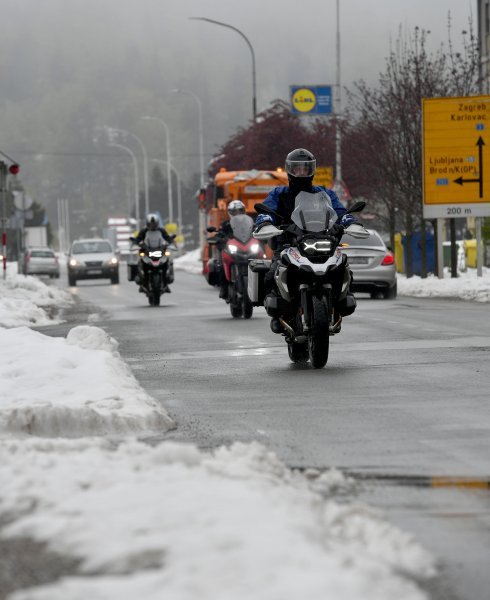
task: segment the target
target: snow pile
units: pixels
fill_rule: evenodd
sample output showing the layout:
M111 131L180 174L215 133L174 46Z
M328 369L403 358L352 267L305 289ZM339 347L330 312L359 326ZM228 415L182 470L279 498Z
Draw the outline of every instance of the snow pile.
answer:
M202 262L200 257L201 253L200 249L196 249L181 256L175 259L174 260L174 268L178 270L183 270L190 273L195 274L202 274Z
M49 315L61 307L68 306L72 301L70 294L55 287L48 286L36 277L13 274L9 274L5 280L0 279L0 326L7 327L17 327L25 325L32 326L39 326L58 322Z
M398 294L406 296L429 297L451 297L482 302L490 302L490 269L484 268L482 277L477 277L475 269L469 269L464 273L459 273L457 278L451 278L450 273L446 269L443 280L431 275L424 279L418 276L414 276L408 279L403 275L397 274L398 288Z
M0 432L18 435L22 433L43 436L75 437L93 435L136 433L148 431L165 431L172 427L173 423L161 406L142 389L117 351L117 342L111 338L100 328L80 325L69 332L66 339L49 337L24 327L12 329L0 329L0 379L2 390L0 401Z
M0 514L12 521L2 532L5 538L29 536L46 543L52 551L81 559L80 573L42 587L16 592L8 600L84 600L88 598L130 600L137 598L156 600L163 598L198 600L297 600L302 597L311 600L420 600L426 597L412 580L431 576L434 572L431 557L411 538L361 506L343 507L311 490L307 479L287 468L259 444L239 444L210 453L199 452L195 447L167 442L155 447L129 440L113 450L105 441L55 440L0 441L0 479L5 482L0 507Z

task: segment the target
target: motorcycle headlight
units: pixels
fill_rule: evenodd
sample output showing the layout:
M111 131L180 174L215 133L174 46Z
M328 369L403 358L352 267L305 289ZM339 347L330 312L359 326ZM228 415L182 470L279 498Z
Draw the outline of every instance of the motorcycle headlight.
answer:
M234 244L227 244L227 248L232 255L238 251L238 247Z
M171 251L167 250L166 252L165 250L165 256L171 256Z
M157 250L155 251L150 251L148 254L150 258L161 258L163 254L161 250Z
M302 248L304 252L308 255L325 252L326 253L331 251L331 240L323 240L307 239L302 242Z
M257 243L253 244L252 244L250 248L250 252L254 254L258 253L260 250L260 245Z

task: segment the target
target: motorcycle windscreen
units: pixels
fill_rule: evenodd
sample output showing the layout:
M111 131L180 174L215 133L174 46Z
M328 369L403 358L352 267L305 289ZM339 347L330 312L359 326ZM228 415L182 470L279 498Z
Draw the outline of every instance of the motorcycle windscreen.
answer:
M330 198L326 192L322 191L314 193L302 191L296 196L295 208L291 216L293 222L303 231L322 232L329 229L338 220L338 215L332 206Z
M161 232L157 230L154 231L148 230L145 236L144 243L150 250L155 250L162 249L165 244L165 241Z
M239 241L243 243L247 242L251 239L254 225L253 219L249 216L245 214L240 214L231 217L230 222L231 227L233 231L233 237Z

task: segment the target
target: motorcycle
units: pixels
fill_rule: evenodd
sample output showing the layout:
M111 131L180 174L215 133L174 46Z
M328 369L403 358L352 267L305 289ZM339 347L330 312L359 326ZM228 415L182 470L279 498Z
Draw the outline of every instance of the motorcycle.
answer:
M227 238L220 234L207 238L208 244L216 246L218 257L212 258L208 261L208 284L215 286L221 285L224 277L226 291L224 299L230 306L230 311L233 318L251 318L253 313L253 306L248 296L247 290L248 286L248 263L250 259L265 256L262 244L253 239L252 235L254 224L253 218L245 214L231 216L230 223L233 233L232 238ZM208 227L207 232L214 233L218 230L214 227Z
M275 226L269 223L253 234L255 239L265 241L281 235L281 251L274 274L276 292L263 295L265 273L271 269L271 261L251 261L249 268L249 294L254 305L264 305L268 315L278 320L288 346L289 357L293 363L305 363L309 361L314 368L323 368L328 361L330 337L340 332L342 317L353 313L356 305L353 295L347 294L351 278L351 273L347 263L347 257L341 250L347 245L339 243L343 233L360 238L369 237L369 232L357 222L343 228L326 192L309 193L302 190L296 198L296 205L291 217L292 224ZM255 209L258 213L274 215L278 220L283 218L263 204L256 204ZM364 210L365 202L356 202L347 214Z
M172 256L168 244L159 231L148 231L143 241L138 243L134 236L129 239L139 245L137 264L128 264L128 281L134 281L139 285L139 291L146 294L149 302L150 306L159 306L161 297L169 289L168 285L174 282L174 273Z

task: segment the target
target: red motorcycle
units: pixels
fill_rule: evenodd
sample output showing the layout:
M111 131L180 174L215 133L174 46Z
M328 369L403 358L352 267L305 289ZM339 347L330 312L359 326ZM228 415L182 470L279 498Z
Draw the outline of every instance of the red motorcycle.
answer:
M244 213L231 217L230 223L233 233L232 237L226 237L219 232L215 236L207 238L208 243L216 248L215 256L208 261L207 270L207 280L210 285L221 287L225 292L219 295L229 304L232 317L250 319L253 313L253 306L247 292L248 284L248 263L250 259L265 258L264 249L261 243L252 237L254 222L252 218ZM214 227L208 227L207 232L214 233L218 230Z

